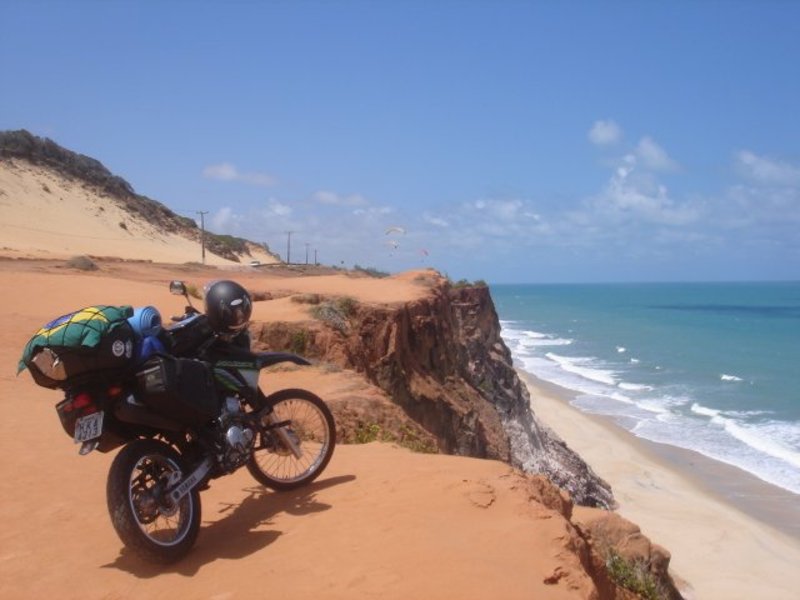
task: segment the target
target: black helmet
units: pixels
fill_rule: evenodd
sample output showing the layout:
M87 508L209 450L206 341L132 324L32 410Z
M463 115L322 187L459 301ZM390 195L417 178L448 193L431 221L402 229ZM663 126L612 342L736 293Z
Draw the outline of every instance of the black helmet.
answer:
M252 302L249 294L243 287L234 281L226 280L218 280L208 283L205 289L205 311L212 329L218 333L226 333L231 334L239 332L246 328L252 313Z

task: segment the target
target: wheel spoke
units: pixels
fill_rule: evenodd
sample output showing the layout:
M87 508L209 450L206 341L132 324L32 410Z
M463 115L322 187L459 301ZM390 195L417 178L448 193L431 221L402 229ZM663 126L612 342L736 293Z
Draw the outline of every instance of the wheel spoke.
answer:
M266 429L263 435L266 439L254 452L248 467L257 479L266 485L283 489L288 489L312 480L319 474L329 460L335 444L335 427L330 412L321 400L312 394L303 390L286 390L272 395L278 398L273 404L273 422L285 423L283 431ZM281 437L289 436L300 450L300 457L296 456Z
M178 466L164 457L156 455L149 455L141 458L132 471L130 485L130 501L139 527L144 534L155 543L168 546L179 543L188 531L190 508L188 498L183 498L176 507L169 507L164 504L164 494L169 474L180 470Z

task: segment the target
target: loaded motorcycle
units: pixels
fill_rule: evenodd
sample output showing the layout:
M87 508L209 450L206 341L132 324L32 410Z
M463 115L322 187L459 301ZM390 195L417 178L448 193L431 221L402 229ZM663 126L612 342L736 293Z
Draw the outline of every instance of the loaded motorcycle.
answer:
M123 543L140 557L151 562L168 563L179 560L191 550L199 532L201 517L200 491L212 480L231 473L243 466L264 486L280 491L294 489L314 481L329 464L336 442L334 418L324 401L307 389L284 389L265 395L257 384L260 370L279 363L311 364L298 355L276 352L251 352L246 328L253 308L248 292L233 281L215 281L206 288L204 314L193 307L184 282L172 281L170 291L187 299L186 313L164 328L154 307L91 307L54 320L37 333L27 346L19 368L28 367L37 384L64 390L65 398L55 406L64 429L81 447L79 453L108 452L122 446L110 467L107 483L107 502L112 524ZM80 341L69 340L71 327L81 327Z

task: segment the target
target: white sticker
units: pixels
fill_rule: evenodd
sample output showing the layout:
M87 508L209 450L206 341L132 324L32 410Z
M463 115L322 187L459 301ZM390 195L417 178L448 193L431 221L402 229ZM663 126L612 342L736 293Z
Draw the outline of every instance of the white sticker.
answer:
M125 343L120 340L115 340L112 345L112 352L115 357L121 357L125 354L126 350Z

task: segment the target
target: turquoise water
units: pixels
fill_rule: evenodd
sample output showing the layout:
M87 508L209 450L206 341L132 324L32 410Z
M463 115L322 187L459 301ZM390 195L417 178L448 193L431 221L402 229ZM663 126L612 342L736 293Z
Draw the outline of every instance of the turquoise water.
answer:
M689 449L745 470L770 483L800 495L800 393L797 386L800 361L800 282L774 283L535 285L494 285L490 288L503 328L503 336L520 367L538 377L578 392L573 405L587 412L610 416L619 424L641 438Z

